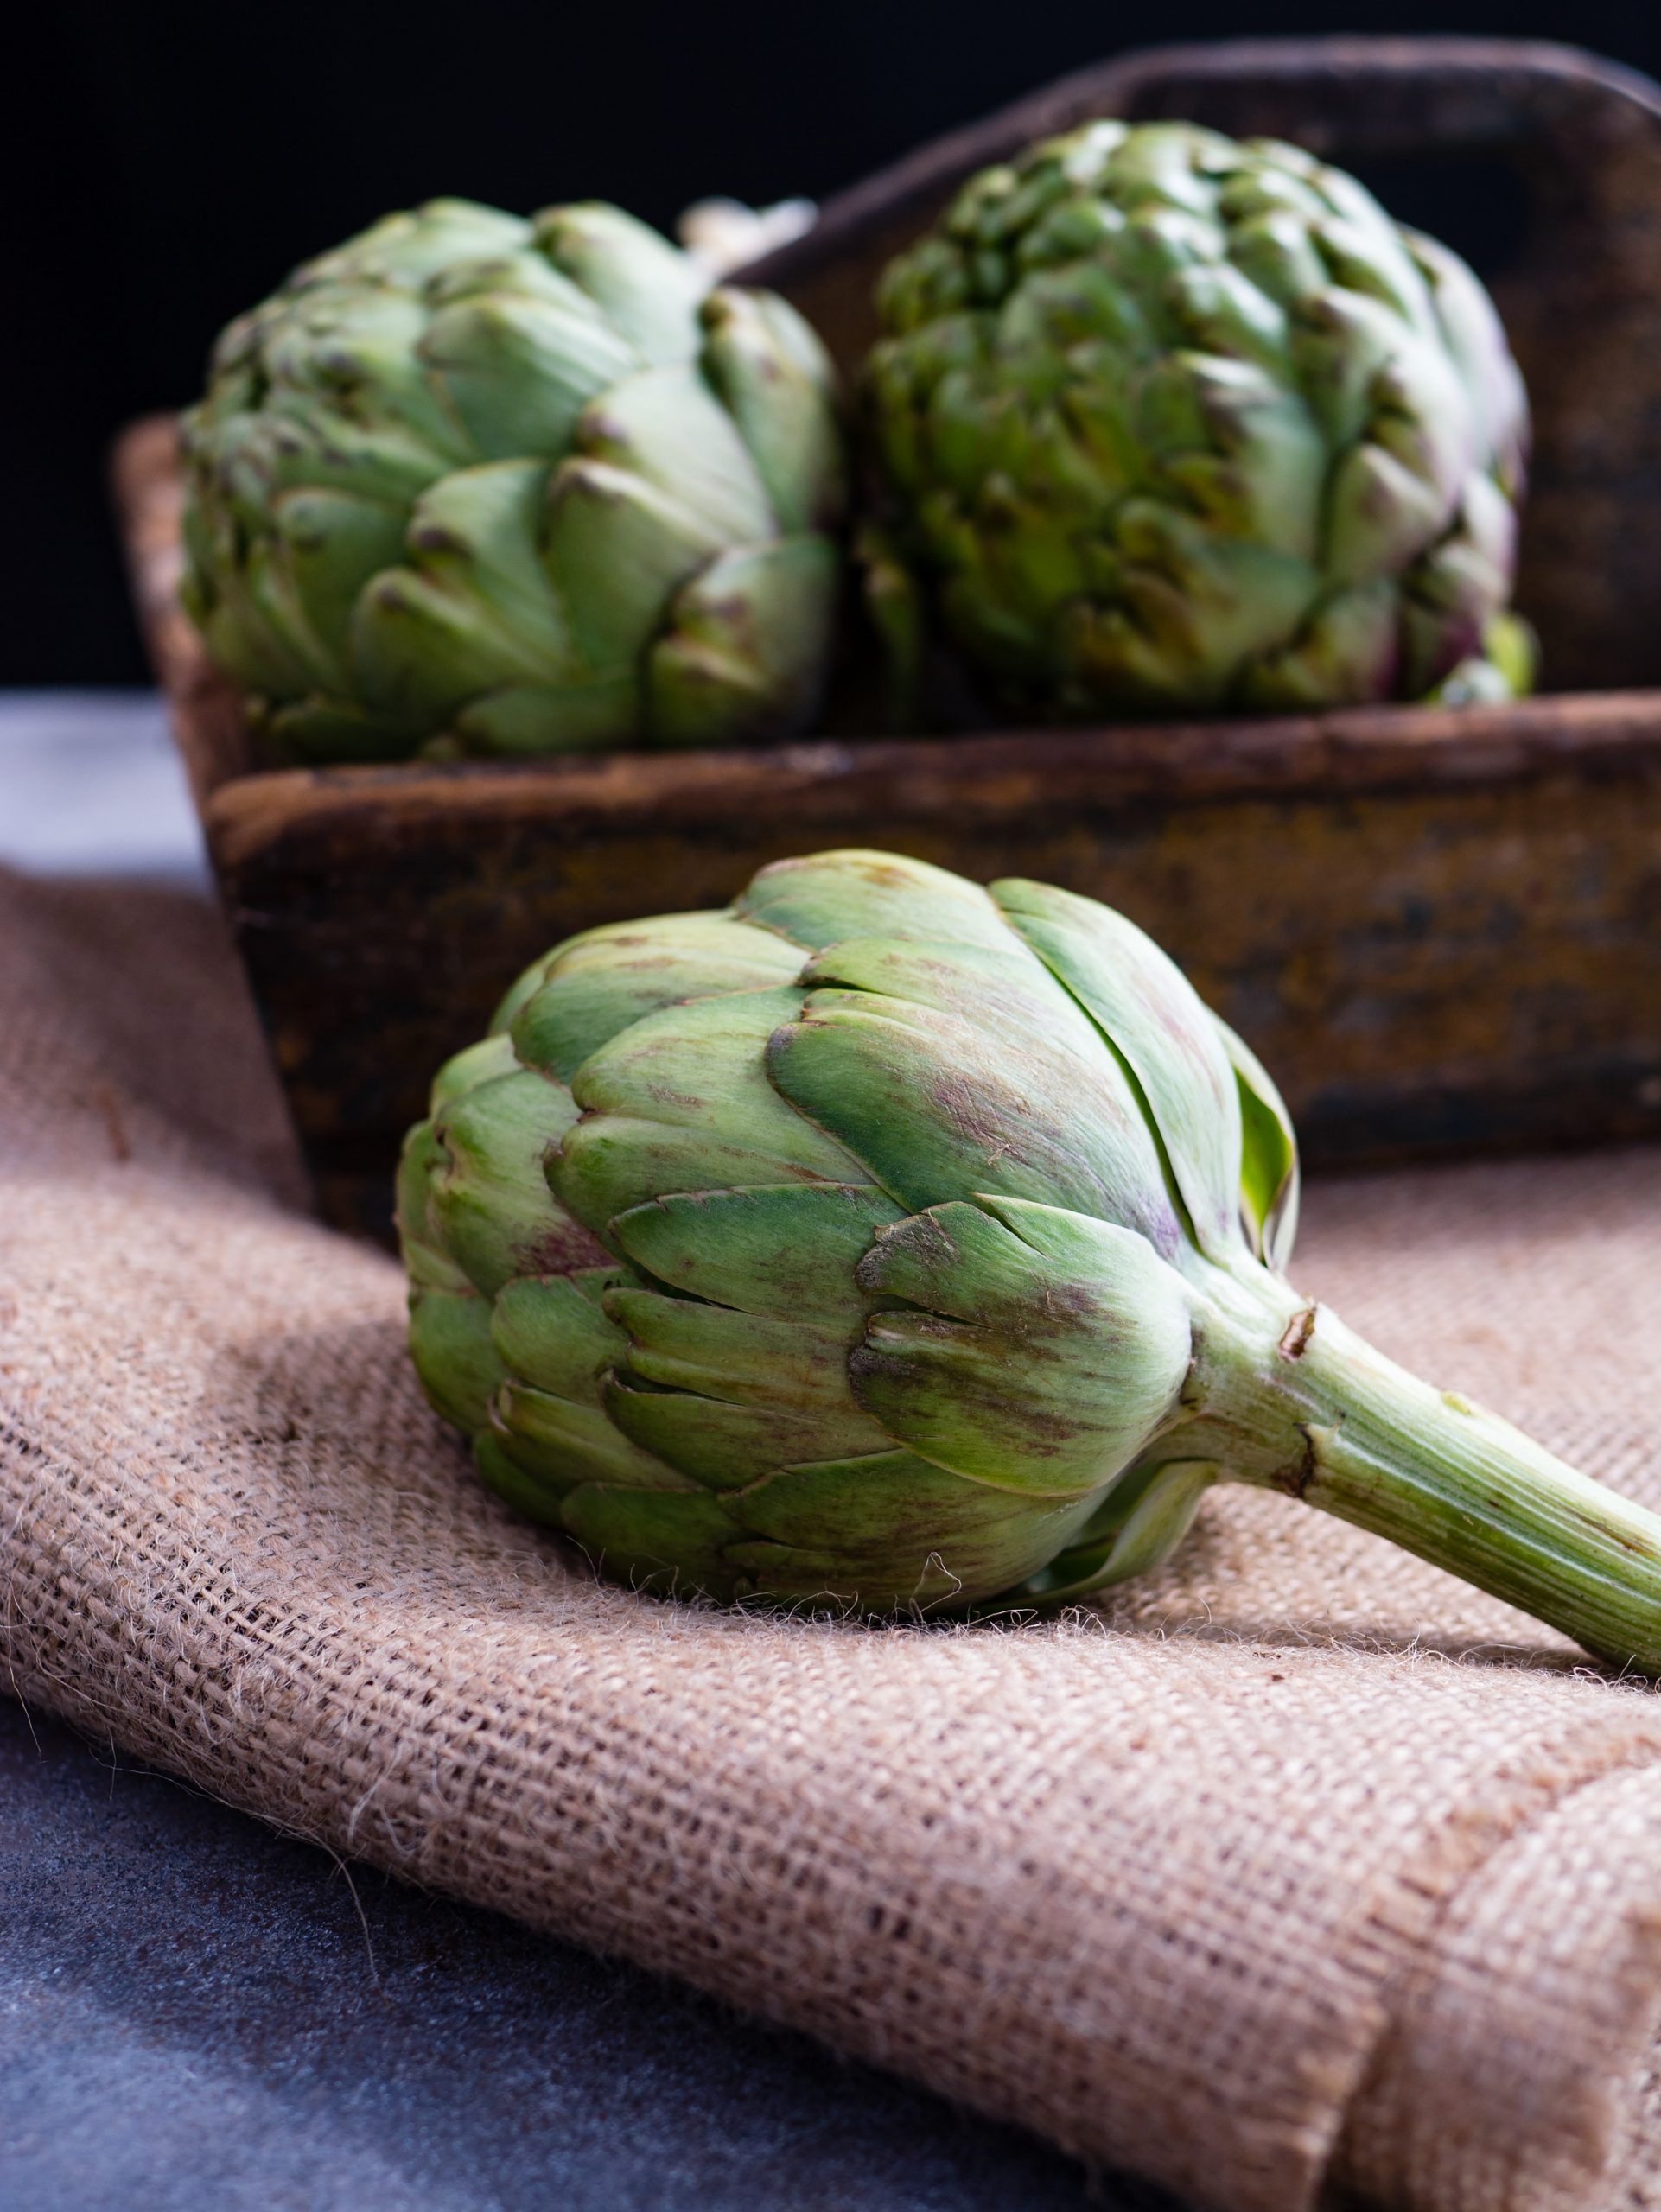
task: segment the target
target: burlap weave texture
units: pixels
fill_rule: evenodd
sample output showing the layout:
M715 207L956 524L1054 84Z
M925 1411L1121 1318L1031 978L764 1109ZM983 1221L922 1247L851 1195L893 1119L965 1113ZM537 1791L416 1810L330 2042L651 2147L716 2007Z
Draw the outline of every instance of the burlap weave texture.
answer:
M165 895L51 890L0 879L0 1504L5 1664L18 1693L287 1827L424 1882L661 1967L1230 2212L1292 2212L1328 2194L1431 2212L1598 2212L1661 2202L1661 2117L1651 2062L1661 1993L1661 1700L1604 1677L1519 1615L1280 1497L1220 1493L1174 1568L1107 1608L1025 1628L889 1630L736 1617L614 1591L483 1494L407 1371L397 1268L304 1219L274 1088L213 917ZM1661 1151L1632 1152L1317 1185L1294 1276L1399 1358L1493 1404L1606 1479L1661 1503Z

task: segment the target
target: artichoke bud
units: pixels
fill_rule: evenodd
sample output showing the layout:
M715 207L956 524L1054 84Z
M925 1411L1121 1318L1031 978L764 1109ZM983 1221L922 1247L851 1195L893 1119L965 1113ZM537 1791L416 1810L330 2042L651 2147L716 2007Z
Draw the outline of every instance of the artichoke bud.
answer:
M697 263L621 211L595 204L550 209L530 222L460 201L439 201L385 221L297 271L272 299L228 327L213 352L207 393L183 423L187 494L185 605L215 659L245 690L252 719L280 750L315 760L550 751L790 736L816 713L832 646L845 473L832 378L818 342L782 301L710 283Z
M1252 1263L1295 1170L1289 1125L1269 1080L1139 931L1093 903L1028 882L982 888L917 861L844 852L764 869L730 909L592 930L533 964L506 995L489 1036L439 1071L431 1114L406 1143L398 1212L411 1282L411 1352L436 1409L472 1434L480 1472L511 1502L569 1531L612 1570L658 1586L892 1608L975 1605L1029 1584L1087 1538L1104 1560L1135 1521L1130 1556L1150 1558L1151 1505L1102 1535L1104 1499L1184 1410L1196 1347L1193 1280L1211 1264Z
M881 333L863 378L863 410L882 496L867 592L883 634L896 560L911 568L923 618L1009 714L1057 721L1143 711L1335 705L1428 695L1474 657L1510 596L1527 437L1526 397L1492 304L1472 272L1444 248L1397 227L1359 183L1294 149L1162 123L1086 126L969 181L934 230L892 261L876 287ZM1428 626L1416 606L1423 574L1467 515L1498 504L1512 520L1458 626ZM1193 550L1153 588L1102 556L1124 540L1128 510L1153 502ZM1016 514L1046 558L1010 562L1002 550ZM958 526L947 542L936 519L940 492L949 490ZM1516 660L1491 672L1503 693Z

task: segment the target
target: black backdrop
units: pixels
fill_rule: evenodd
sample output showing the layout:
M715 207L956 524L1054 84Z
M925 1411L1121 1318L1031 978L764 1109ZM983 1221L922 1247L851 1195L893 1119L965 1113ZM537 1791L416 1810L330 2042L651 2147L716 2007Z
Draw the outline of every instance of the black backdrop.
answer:
M1161 10L1115 10L1064 0L840 0L825 8L795 0L658 1L332 0L44 0L7 70L5 334L0 351L0 683L94 683L143 680L105 502L103 467L109 438L127 417L194 397L213 332L299 260L388 209L437 193L460 193L522 209L570 197L608 197L665 225L687 200L715 190L760 202L799 191L821 196L929 137L1091 59L1167 40L1335 31L1437 31L1566 39L1661 75L1661 0L1530 0L1352 5L1342 16L1278 0L1244 11L1220 0L1178 0Z

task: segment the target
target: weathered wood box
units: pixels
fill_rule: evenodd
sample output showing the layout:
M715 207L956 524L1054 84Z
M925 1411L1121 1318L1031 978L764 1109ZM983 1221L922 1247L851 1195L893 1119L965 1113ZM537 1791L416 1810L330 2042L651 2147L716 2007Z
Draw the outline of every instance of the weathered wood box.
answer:
M1314 1163L1661 1133L1661 89L1566 49L1488 41L1343 40L1169 49L1085 72L920 154L830 205L818 230L756 270L804 306L845 359L865 340L871 275L976 167L1091 114L1188 117L1240 135L1272 132L1371 174L1405 162L1417 179L1499 174L1519 213L1511 252L1491 279L1534 399L1537 454L1518 599L1542 635L1549 693L1521 705L859 742L826 739L769 749L447 766L259 771L233 695L207 664L177 606L179 474L170 423L140 423L120 444L116 472L142 613L201 809L208 847L328 1217L384 1233L397 1146L441 1059L474 1035L519 966L573 929L649 911L720 905L766 860L837 843L889 845L980 876L1028 873L1105 898L1151 929L1276 1073Z

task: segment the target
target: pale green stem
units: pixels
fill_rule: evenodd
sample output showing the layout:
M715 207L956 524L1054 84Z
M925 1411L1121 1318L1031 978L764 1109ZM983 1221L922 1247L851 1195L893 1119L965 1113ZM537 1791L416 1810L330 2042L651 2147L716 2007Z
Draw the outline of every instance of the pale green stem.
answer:
M1158 1449L1170 1459L1216 1458L1226 1477L1273 1487L1383 1536L1547 1623L1611 1664L1661 1675L1661 1518L1581 1474L1497 1416L1416 1378L1374 1350L1325 1307L1308 1302L1275 1277L1219 1272L1197 1300L1193 1421L1176 1429Z

